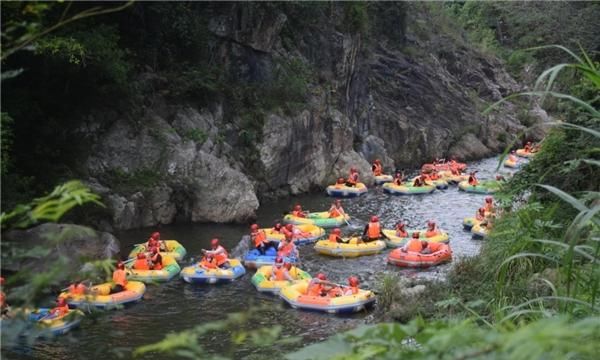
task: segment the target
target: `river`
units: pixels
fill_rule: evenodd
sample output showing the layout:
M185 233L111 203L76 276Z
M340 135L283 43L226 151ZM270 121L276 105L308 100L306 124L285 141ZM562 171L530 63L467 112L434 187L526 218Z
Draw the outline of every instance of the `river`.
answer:
M328 314L294 310L284 305L279 298L258 293L250 282L253 271L249 271L244 277L230 284L215 286L201 286L188 284L177 278L166 284L148 286L143 301L121 310L110 311L93 319L86 319L79 328L57 339L37 342L32 348L25 348L16 352L3 352L7 358L26 359L110 359L118 357L131 358L131 349L161 340L167 333L185 330L206 322L222 319L227 313L244 311L252 306L265 306L261 320L253 327L270 327L281 324L283 338L296 337L300 341L294 345L266 347L240 346L232 349L227 341L221 341L217 335L203 339L203 345L208 352L214 354L227 354L236 358L281 358L281 354L299 346L321 340L335 333L353 328L368 321L372 312L340 317ZM459 192L456 186L451 186L446 190L436 190L432 195L416 196L395 196L384 194L380 187L370 189L367 194L358 198L343 200L343 207L352 217L352 226L342 229L347 233L360 231L370 215L377 215L384 226L390 229L400 218L409 222L409 227L424 227L427 220L435 220L440 228L448 232L455 260L476 254L481 244L462 228L462 218L473 215L483 202L484 196ZM303 268L313 274L321 271L327 273L330 279L345 283L348 275L357 275L365 285L373 287L375 278L386 272L400 273L404 276L422 276L441 279L451 267L452 263L425 270L405 270L386 264L387 250L379 255L352 259L330 258L317 254L310 245L300 247ZM217 236L231 250L249 230L246 225L192 224L178 224L160 228L162 239L178 239L187 249L188 255L181 265L190 264L202 248L208 248L210 239ZM315 193L262 204L258 213L258 223L263 227L271 226L297 203L302 204L304 209L320 211L328 208L333 200L322 193ZM122 255L126 257L133 244L144 241L154 229L139 229L116 234L121 242ZM498 162L497 157L469 163L469 169L479 170L479 178L492 178ZM145 358L157 358L155 353Z

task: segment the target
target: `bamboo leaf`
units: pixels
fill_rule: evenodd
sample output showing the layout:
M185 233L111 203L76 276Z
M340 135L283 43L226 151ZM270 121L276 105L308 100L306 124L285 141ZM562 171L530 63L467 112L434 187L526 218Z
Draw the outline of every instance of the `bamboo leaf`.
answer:
M541 184L537 184L537 186L541 187L553 193L563 200L571 205L576 209L580 211L588 211L589 209L581 202L577 199L563 191L555 187L548 185Z

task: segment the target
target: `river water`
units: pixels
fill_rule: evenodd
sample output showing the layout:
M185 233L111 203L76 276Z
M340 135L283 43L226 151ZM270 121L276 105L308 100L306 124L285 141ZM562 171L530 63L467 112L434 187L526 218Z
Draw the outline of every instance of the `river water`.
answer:
M268 309L261 311L261 320L252 327L282 326L282 338L297 338L296 345L257 347L247 345L230 348L228 341L220 341L220 336L230 336L226 333L204 339L202 344L208 352L214 354L227 354L235 358L278 358L291 349L326 338L335 333L350 329L367 322L372 312L361 313L342 317L328 314L294 310L282 304L279 298L257 292L250 281L253 272L249 271L244 277L230 284L201 286L188 284L177 278L166 284L148 285L143 301L123 309L110 311L92 320L84 321L79 329L57 339L39 342L32 348L21 349L17 352L3 352L7 358L24 359L93 359L132 358L131 349L161 340L167 333L185 330L207 322L223 319L227 313L244 311L253 306L262 306ZM391 228L400 219L406 220L411 228L423 228L428 219L435 220L440 228L449 233L454 260L476 254L481 244L479 240L472 240L470 234L462 229L462 218L473 215L483 202L484 196L459 192L456 186L451 186L446 190L436 190L433 194L421 196L395 196L384 194L380 187L369 189L368 193L358 198L342 200L346 212L352 216L351 227L342 228L346 234L360 231L371 215L378 215L384 227ZM303 268L311 273L325 272L331 280L345 283L348 276L356 274L364 285L372 288L377 277L387 272L400 273L404 276L421 276L442 279L453 263L423 270L403 270L386 263L387 250L378 255L352 259L332 258L317 254L310 244L300 247ZM177 239L186 247L188 254L181 265L185 266L198 258L201 248L207 248L211 238L219 237L227 248L233 249L248 232L247 225L191 224L180 224L161 227L161 237L165 239ZM298 196L262 204L258 214L258 223L263 227L271 226L297 203L302 204L304 209L319 211L327 209L333 200L322 193ZM126 257L133 244L144 241L154 229L140 229L116 234L121 242L122 255ZM479 178L492 178L498 163L497 157L468 164L470 169L479 170ZM165 357L155 354L144 358Z

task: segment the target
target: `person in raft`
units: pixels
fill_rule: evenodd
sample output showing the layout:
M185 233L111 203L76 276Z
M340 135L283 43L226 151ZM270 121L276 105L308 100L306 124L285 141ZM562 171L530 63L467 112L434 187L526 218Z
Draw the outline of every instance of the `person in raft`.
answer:
M456 165L452 166L451 164L450 169L451 175L458 176L462 175L462 172L460 168L459 169Z
M146 254L142 252L141 252L137 254L137 255L133 265L133 269L138 270L150 270L150 265L149 260ZM151 248L153 249L153 250L158 248L155 247Z
M469 185L473 186L477 186L479 183L476 176L477 171L474 171L469 174L468 183Z
M431 174L427 176L428 175L424 174L428 177L429 180L439 180L440 178L440 177L437 170L433 169L435 170L432 170Z
M436 222L431 220L427 222L427 226L428 226L425 236L429 238L429 237L433 237L439 234L440 232L437 228Z
M283 232L283 228L281 223L276 223L272 229L271 228L272 233L279 234L281 234Z
M264 255L267 249L274 246L267 238L266 233L262 230L260 230L258 224L252 224L250 228L252 233L250 234L252 242L257 250ZM282 225L279 224L280 230Z
M481 222L481 221L485 220L486 216L486 211L484 207L480 207L482 208L479 208L475 216L476 220Z
M493 213L495 212L495 208L493 202L493 198L489 196L485 198L485 211L490 212L488 213Z
M334 288L331 283L327 281L327 276L323 273L318 273L315 277L311 279L308 285L307 290L307 294L305 295L312 296L327 296L329 292Z
M423 186L428 185L427 180L427 175L426 177L425 173L414 179L413 186L414 187L419 187Z
M293 277L290 275L289 271L291 268L291 264L283 261L283 257L277 257L272 267L270 279L272 281L294 281Z
M334 228L330 233L328 239L331 242L340 243L344 242L343 241L341 237L341 230L338 228Z
M346 186L353 187L354 187L358 184L359 180L359 174L358 170L354 167L351 167L350 169L350 173L348 178L346 181Z
M397 223L395 228L396 232L395 233L397 237L405 238L409 236L409 235L405 228L406 224L403 222L401 221Z
M377 216L372 216L369 223L365 227L362 236L363 242L369 242L377 240L383 237L385 237L381 230L382 230Z
M69 295L84 295L87 291L87 287L83 284L79 278L76 278L74 282L73 283L69 285L68 290Z
M146 244L146 250L147 252L151 252L153 247L158 247L161 245L159 244L160 238L160 233L158 232L153 232L148 240Z
M348 287L345 288L343 295L347 296L351 295L355 295L359 293L359 280L358 278L354 276L350 276L348 279Z
M373 175L376 176L381 176L383 173L383 167L380 160L378 159L377 159L373 162L372 167Z
M162 256L160 253L158 248L154 248L151 255L149 261L150 259L149 267L150 265L150 270L159 270L163 269L163 263Z
M283 258L290 258L299 259L299 253L293 241L293 236L291 232L286 232L284 240L279 243L277 255Z
M531 152L531 151L533 147L533 145L531 141L528 141L525 145L524 147L524 151L527 152Z
M110 290L110 294L113 294L121 292L125 290L127 285L127 276L124 263L120 260L117 264L116 269L114 270L112 279L114 284Z
M204 254L204 258L202 260L200 265L205 268L211 269L220 268L226 268L228 263L228 253L223 246L220 245L218 237L211 240L211 250L202 249L202 253Z
M395 174L393 181L393 184L397 186L401 186L403 183L404 177L402 173L402 172L397 171Z
M341 204L341 200L337 199L336 199L332 204L328 212L329 212L329 218L335 218L346 214Z
M421 253L424 248L422 243L420 239L419 238L419 232L415 231L412 235L411 239L406 243L404 247L400 248L402 252L412 252Z
M296 204L293 209L292 214L293 216L301 218L306 218L306 212L303 211L301 206L300 204Z
M59 297L56 301L56 307L52 308L44 318L49 319L61 317L69 313L69 308L65 298L61 297Z
M508 160L510 160L512 162L517 163L518 161L518 159L516 155L516 151L514 150L512 150L508 156Z

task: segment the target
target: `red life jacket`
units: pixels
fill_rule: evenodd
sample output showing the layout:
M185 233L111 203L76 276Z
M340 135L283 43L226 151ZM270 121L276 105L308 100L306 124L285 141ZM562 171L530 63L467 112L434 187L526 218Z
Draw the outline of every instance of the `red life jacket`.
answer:
M370 240L371 239L378 239L380 236L381 229L380 224L379 222L370 222L368 226L368 229L367 234Z
M261 245L267 241L266 235L264 231L260 230L256 231L258 232L252 234L252 235L254 242L256 248L260 247Z

